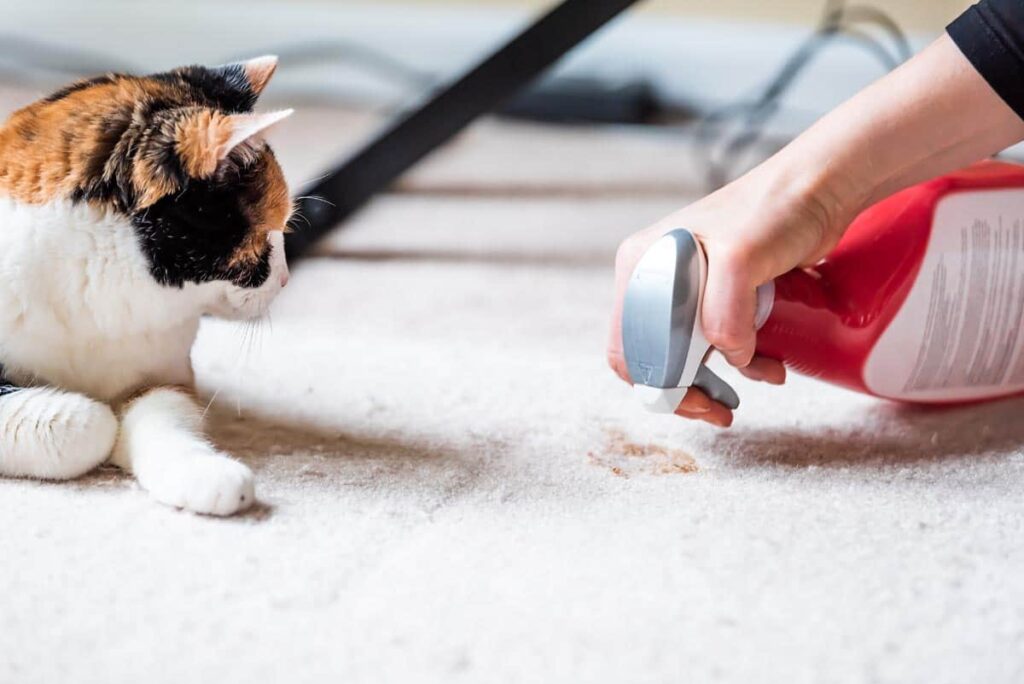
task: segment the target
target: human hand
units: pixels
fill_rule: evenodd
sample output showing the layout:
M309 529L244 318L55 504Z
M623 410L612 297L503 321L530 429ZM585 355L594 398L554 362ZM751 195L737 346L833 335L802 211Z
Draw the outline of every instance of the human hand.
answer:
M608 351L609 364L623 380L630 382L622 348L621 317L625 288L639 259L658 238L675 228L687 228L702 243L709 265L701 319L707 340L747 377L779 385L785 381L785 369L779 361L755 355L755 332L756 287L796 267L814 265L837 243L843 225L839 202L834 201L823 185L804 178L792 178L765 166L624 240L616 256L615 301ZM699 419L724 428L732 423L732 410L714 401L698 388L690 388L676 411L677 415Z

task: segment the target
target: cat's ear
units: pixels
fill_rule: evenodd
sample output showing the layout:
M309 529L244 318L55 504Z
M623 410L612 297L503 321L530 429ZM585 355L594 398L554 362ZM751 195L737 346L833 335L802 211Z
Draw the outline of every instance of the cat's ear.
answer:
M220 163L240 144L263 133L271 126L290 116L295 111L291 109L264 113L224 114L210 109L201 109L191 113L178 125L175 146L185 171L191 176L197 178L207 178L213 175Z
M278 57L274 55L266 55L260 57L215 67L212 70L223 75L230 81L239 74L243 75L247 82L246 84L253 95L258 97L263 91L276 70L278 63Z
M231 134L226 143L226 148L222 153L221 159L227 156L230 151L243 142L262 133L272 126L292 115L295 111L291 108L272 112L236 114L227 116L231 127Z

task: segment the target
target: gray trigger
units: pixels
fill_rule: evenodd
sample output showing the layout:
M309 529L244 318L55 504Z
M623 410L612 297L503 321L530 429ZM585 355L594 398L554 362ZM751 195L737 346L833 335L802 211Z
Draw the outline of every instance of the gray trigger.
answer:
M713 400L722 404L733 410L737 409L740 403L739 397L733 388L715 374L705 365L701 363L691 385L701 389Z

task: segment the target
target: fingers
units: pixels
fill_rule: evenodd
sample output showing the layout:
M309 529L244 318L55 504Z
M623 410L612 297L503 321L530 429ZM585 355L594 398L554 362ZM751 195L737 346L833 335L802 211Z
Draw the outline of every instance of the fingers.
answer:
M722 428L730 427L733 421L733 412L725 406L712 400L700 389L691 387L676 410L674 414L690 419L701 420ZM785 383L786 373L785 368L781 362L765 357L755 356L747 366L741 369L742 373L752 379L778 385Z
M740 369L741 373L753 380L765 382L775 385L781 385L785 383L786 377L786 373L785 366L779 361L765 357L759 356L755 356L751 361L749 365Z
M689 419L702 420L718 427L727 428L733 423L733 412L723 405L713 401L702 391L696 388L690 388L677 408L675 414Z
M708 274L702 307L702 323L707 341L722 353L731 365L742 368L748 365L753 357L755 348L755 333L754 322L756 307L756 289L747 276L749 270L739 256L725 252L720 248L708 253Z
M712 425L723 428L731 426L733 419L732 411L723 405L712 400L700 389L691 386L674 413L679 416L691 419L704 421ZM623 381L632 384L624 358L619 350L610 350L607 359L610 367ZM778 362L758 357L753 365L756 369L761 367L760 361L767 361L769 366Z
M610 344L607 356L608 364L620 379L628 383L632 383L620 344L616 345ZM613 339L615 334L613 331Z

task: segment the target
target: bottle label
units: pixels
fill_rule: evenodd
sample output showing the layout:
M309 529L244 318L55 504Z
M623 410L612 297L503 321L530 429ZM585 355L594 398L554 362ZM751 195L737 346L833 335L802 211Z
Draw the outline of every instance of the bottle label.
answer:
M895 399L934 402L980 399L1024 391L1024 333L1021 329L1024 322L1024 189L1008 189L953 193L941 199L936 206L930 238L919 273L903 305L873 349L864 368L865 384L874 394Z

